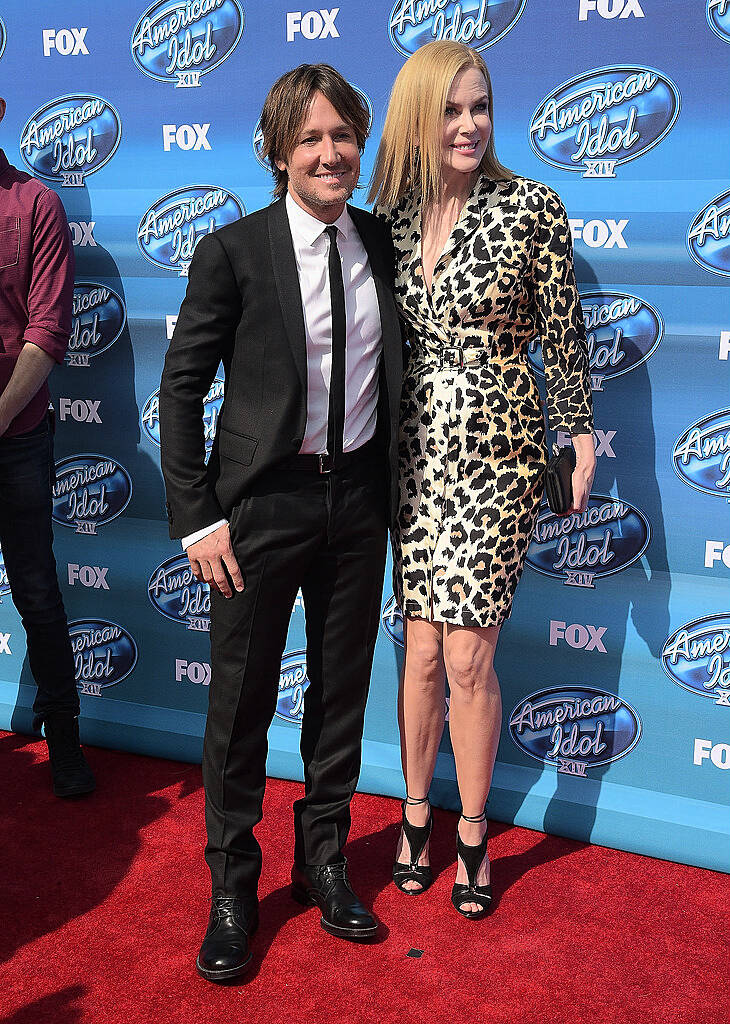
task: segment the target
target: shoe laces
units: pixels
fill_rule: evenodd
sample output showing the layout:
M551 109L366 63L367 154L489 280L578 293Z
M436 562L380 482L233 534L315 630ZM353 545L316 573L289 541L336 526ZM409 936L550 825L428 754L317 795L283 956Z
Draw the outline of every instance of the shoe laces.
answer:
M242 903L239 897L214 897L212 904L212 913L218 922L227 917L232 917L237 923L242 924L243 918L243 910Z
M328 893L333 891L339 884L344 885L348 892L354 895L349 883L347 875L347 863L343 861L324 866L322 874L322 882Z
M213 908L224 913L229 913L234 911L241 902L239 897L228 897L218 896L213 898Z

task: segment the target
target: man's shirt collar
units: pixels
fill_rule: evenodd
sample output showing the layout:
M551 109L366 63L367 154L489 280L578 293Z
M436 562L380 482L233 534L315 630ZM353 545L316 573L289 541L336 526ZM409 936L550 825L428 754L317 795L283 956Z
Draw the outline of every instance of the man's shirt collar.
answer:
M287 191L285 202L290 226L294 242L302 246L312 246L324 232L328 225L314 217L302 208ZM341 214L334 224L346 240L353 229L353 224L346 206Z

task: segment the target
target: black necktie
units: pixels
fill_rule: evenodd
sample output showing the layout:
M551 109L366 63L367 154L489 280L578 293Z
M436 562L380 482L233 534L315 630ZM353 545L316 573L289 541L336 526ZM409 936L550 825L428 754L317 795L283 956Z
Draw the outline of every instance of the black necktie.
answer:
M346 324L345 297L339 250L337 246L337 229L333 224L325 229L330 241L328 258L332 324L332 347L327 436L327 449L334 468L338 468L342 457L345 413L345 388Z

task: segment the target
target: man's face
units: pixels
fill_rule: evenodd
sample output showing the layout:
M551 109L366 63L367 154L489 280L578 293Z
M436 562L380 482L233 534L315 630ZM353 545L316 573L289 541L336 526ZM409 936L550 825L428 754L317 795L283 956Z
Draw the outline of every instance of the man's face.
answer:
M294 148L287 161L276 161L277 167L288 174L288 190L297 203L319 220L330 223L338 218L357 183L360 171L360 156L354 131L321 92L316 92L304 123L297 135Z

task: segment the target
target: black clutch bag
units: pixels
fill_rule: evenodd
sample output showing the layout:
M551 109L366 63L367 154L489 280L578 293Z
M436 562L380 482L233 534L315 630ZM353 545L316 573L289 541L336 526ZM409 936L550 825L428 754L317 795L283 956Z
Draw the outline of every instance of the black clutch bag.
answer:
M547 502L552 512L557 515L565 515L569 510L572 504L572 474L575 468L576 460L575 452L573 447L560 447L553 445L553 456L548 462L545 474L545 487Z

